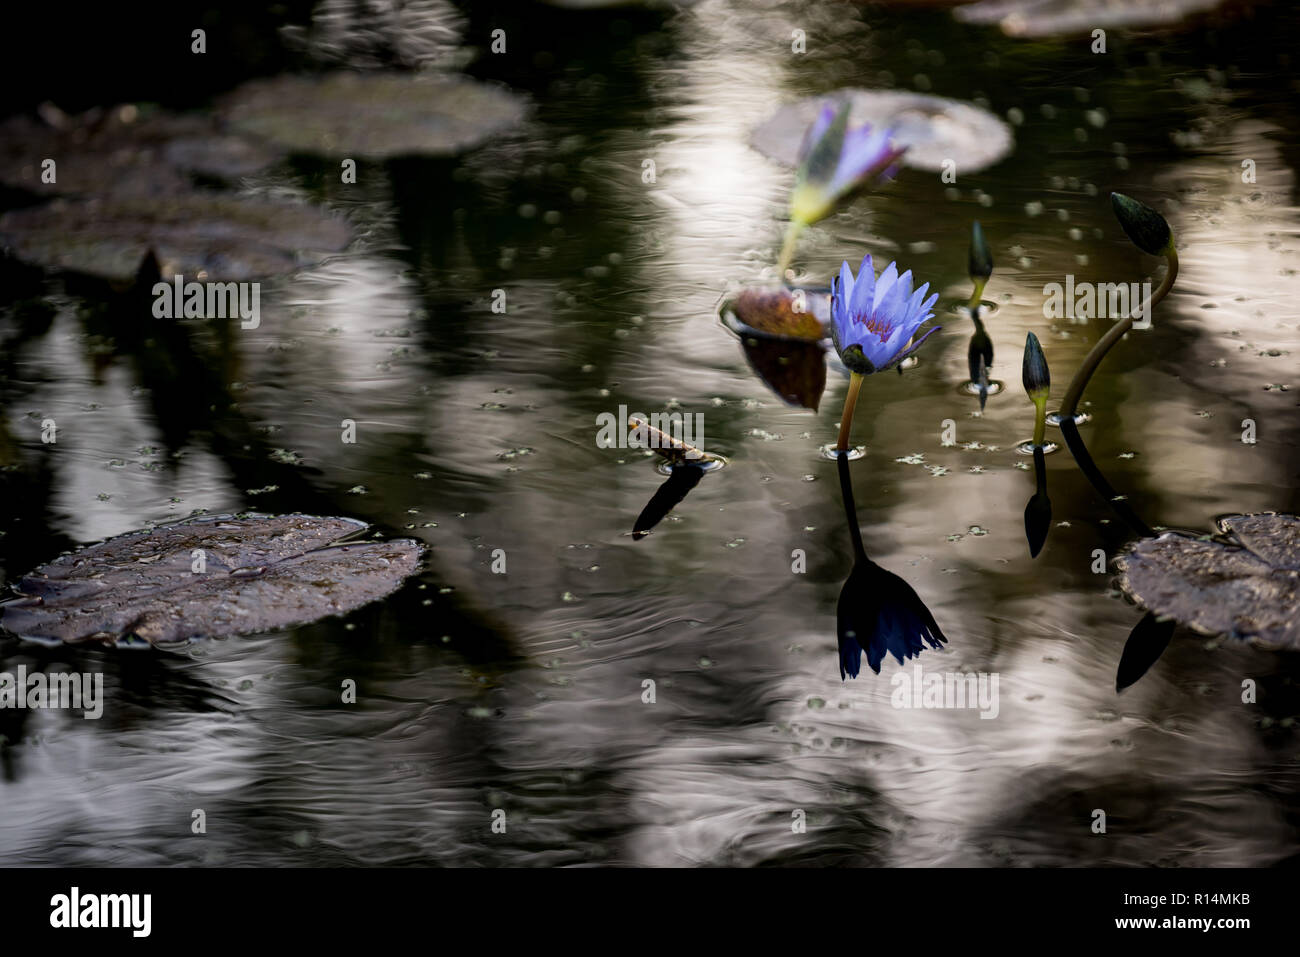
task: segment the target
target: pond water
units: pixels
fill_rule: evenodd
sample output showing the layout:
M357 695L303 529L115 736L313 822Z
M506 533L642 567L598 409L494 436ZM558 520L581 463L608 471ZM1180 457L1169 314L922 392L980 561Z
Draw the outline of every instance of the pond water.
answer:
M527 93L533 106L524 127L460 158L361 163L356 184L340 184L336 162L296 158L244 180L247 195L314 199L350 219L359 236L343 255L262 286L260 327L189 320L131 334L116 326L102 294L54 276L8 281L1 311L0 576L6 584L67 548L202 510L347 515L430 546L424 570L395 595L347 616L271 635L199 642L181 654L0 641L0 668L104 672L104 716L0 710L0 861L10 864L1268 865L1296 856L1300 809L1295 656L1181 632L1142 680L1117 695L1115 668L1140 612L1095 567L1135 537L1062 449L1045 457L1053 514L1045 548L1031 560L1022 515L1035 489L1031 458L1015 450L1034 428L1019 369L1027 331L1040 337L1055 379L1049 409L1108 322L1044 318L1044 283L1159 279L1160 261L1136 252L1109 211L1111 189L1144 199L1170 218L1183 266L1175 291L1104 362L1086 392L1083 436L1103 473L1146 523L1208 532L1223 513L1300 509L1298 119L1290 52L1300 18L1283 4L1181 33L1112 34L1104 56L1085 38L1021 40L954 20L949 9L707 0L683 10L565 11L532 4L460 14L461 35L486 49L491 29L505 28L510 52L479 55L465 71ZM728 288L772 280L793 173L751 148L750 134L783 103L842 87L899 88L976 101L1012 123L1016 149L1000 164L955 179L908 168L806 232L793 262L800 281L825 287L843 259L897 260L938 293L940 322L913 369L868 377L857 408L851 476L866 553L917 590L948 638L945 647L841 681L835 607L854 557L834 464L818 452L835 437L848 380L832 369L818 411L788 406L758 378L716 309ZM597 447L598 415L629 411L703 413L705 450L725 458L644 538L632 524L665 479L648 452ZM997 263L987 290L997 392L982 415L967 383L967 238L978 217ZM999 711L893 708L893 676L923 670L998 675ZM212 90L179 86L167 96L201 109ZM43 419L60 423L56 445L40 442ZM806 31L807 53L790 53L792 29ZM357 422L356 444L339 441L343 419Z

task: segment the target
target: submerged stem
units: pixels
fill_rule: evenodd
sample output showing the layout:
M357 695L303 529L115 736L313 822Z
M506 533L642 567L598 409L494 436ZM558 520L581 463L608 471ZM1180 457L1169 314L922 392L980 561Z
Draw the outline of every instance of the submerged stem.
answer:
M851 372L851 379L843 410L836 450L845 453L849 447L849 439L852 421L860 388L862 384L864 376L856 372Z
M1178 275L1179 265L1177 254L1171 243L1165 254L1168 266L1164 279L1149 301L1138 307L1122 320L1114 325L1097 343L1084 360L1069 385L1060 412L1061 419L1072 418L1075 414L1084 389L1098 366L1107 353L1131 328L1136 318L1143 312L1151 309L1167 295Z

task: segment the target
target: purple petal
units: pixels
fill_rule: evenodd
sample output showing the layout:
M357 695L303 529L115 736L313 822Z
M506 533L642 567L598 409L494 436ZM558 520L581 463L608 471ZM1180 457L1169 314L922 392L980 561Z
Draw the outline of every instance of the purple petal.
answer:
M876 285L876 281L871 254L867 254L863 258L860 268L854 295L848 302L853 313L859 316L870 316Z
M834 118L836 110L834 104L828 103L822 106L816 118L806 131L799 152L798 158L800 163L806 158L812 147L826 132Z

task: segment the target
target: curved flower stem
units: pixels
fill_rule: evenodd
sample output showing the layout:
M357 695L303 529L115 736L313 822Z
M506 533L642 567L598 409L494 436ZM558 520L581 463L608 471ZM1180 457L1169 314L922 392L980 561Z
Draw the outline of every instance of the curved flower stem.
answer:
M779 258L777 270L778 278L783 278L792 258L796 242L806 225L798 220L792 220L787 228Z
M1085 387L1105 355L1131 328L1135 320L1143 311L1150 310L1168 294L1178 274L1179 266L1177 254L1171 243L1165 254L1168 266L1164 279L1150 300L1134 310L1125 318L1113 326L1098 342L1084 360L1069 385L1059 414L1062 419L1073 418Z
M970 299L968 303L968 309L972 318L978 322L978 312L979 306L982 300L982 295L987 282L986 279L979 278L975 280L975 285Z
M852 372L849 386L842 415L836 451L845 453L849 447L849 439L855 407L864 376L860 373Z

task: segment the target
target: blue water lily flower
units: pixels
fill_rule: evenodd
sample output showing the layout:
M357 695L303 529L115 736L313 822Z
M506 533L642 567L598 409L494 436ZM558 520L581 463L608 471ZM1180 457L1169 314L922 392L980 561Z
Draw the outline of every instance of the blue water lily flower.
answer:
M931 308L937 300L937 293L925 298L929 282L914 290L911 270L899 276L895 262L891 262L877 279L870 254L863 259L859 273L855 280L847 262L843 263L839 274L832 282L831 323L835 346L845 366L854 373L865 375L893 367L913 353L940 326L930 328L916 342L911 342L919 326L933 316Z

